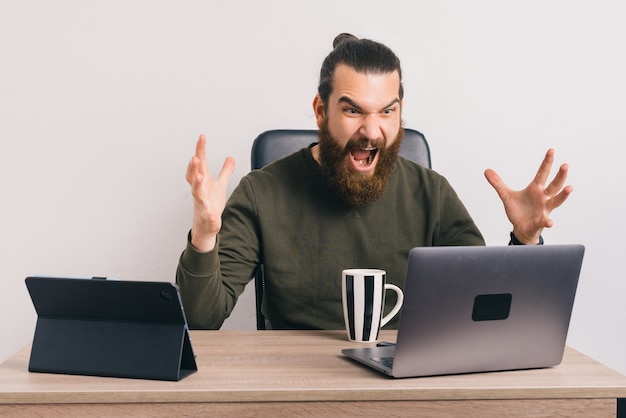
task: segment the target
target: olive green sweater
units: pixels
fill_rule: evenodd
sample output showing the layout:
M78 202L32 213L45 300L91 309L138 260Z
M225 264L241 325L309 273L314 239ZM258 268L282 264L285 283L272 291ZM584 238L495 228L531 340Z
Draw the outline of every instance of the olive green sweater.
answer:
M237 299L253 276L257 266L263 263L265 275L265 291L262 311L274 329L344 329L341 295L341 271L348 268L377 268L387 270L387 281L404 288L408 251L415 246L485 245L481 234L451 186L441 175L400 157L384 194L376 203L357 208L346 207L336 199L326 185L309 147L245 176L230 197L223 215L223 223L216 248L208 253L198 253L189 242L180 259L176 276L190 328L218 329L231 312ZM387 308L395 303L394 292L388 292ZM398 315L388 326L397 327Z

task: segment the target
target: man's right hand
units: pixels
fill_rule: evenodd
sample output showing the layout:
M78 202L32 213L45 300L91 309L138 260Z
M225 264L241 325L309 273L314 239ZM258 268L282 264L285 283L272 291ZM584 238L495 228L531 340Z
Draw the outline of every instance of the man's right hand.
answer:
M206 252L211 250L215 247L217 234L221 228L221 218L226 202L226 190L228 182L235 169L235 160L231 157L227 157L217 178L213 179L208 170L206 158L206 139L204 135L200 135L196 145L196 151L187 168L186 179L190 185L194 204L194 210L191 234L191 243L199 252Z

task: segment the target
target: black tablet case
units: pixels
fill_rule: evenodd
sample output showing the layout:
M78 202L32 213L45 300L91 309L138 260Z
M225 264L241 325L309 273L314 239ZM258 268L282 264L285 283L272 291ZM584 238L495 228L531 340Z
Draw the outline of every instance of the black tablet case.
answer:
M171 283L159 282L123 281L98 278L89 279L40 277L27 277L26 284L38 315L29 364L29 372L40 372L177 381L197 371L197 367L177 286Z

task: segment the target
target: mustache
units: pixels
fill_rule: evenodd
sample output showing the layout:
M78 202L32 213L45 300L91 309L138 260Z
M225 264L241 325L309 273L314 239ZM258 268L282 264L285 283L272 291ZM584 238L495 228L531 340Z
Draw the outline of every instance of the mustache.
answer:
M348 153L351 150L357 148L361 149L372 148L376 148L380 150L386 149L386 141L383 139L377 139L371 140L365 137L361 136L357 138L351 138L346 144L344 149L344 153Z

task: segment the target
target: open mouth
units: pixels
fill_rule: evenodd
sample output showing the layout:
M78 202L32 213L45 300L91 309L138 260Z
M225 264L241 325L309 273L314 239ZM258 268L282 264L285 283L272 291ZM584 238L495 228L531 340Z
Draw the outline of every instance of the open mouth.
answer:
M378 149L375 147L370 147L366 148L356 148L351 150L351 154L354 160L357 164L357 166L364 167L371 165L377 153Z

